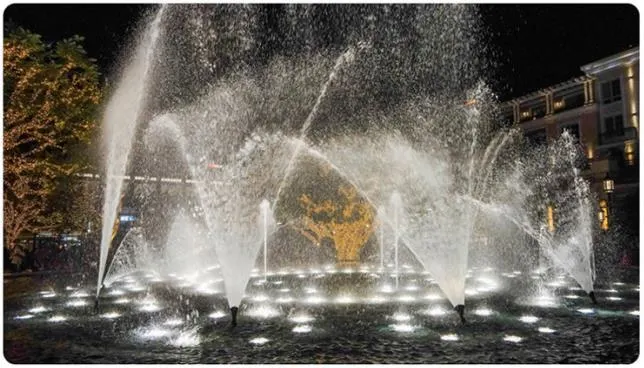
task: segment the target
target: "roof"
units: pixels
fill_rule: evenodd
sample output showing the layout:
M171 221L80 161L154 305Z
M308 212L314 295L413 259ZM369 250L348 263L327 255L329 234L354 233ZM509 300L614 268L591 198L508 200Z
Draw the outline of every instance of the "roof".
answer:
M585 73L589 75L595 75L607 70L617 67L630 64L638 60L639 60L639 47L635 47L599 60L590 63L582 66L580 69Z

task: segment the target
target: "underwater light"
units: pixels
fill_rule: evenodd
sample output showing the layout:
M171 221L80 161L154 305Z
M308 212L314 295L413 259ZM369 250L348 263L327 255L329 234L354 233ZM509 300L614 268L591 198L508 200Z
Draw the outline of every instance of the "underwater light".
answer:
M425 314L432 316L441 316L447 314L447 311L443 308L439 306L436 306L426 311Z
M398 297L397 300L403 302L412 302L416 300L417 299L413 296L409 295L402 295Z
M30 314L26 314L24 315L20 315L15 317L15 319L23 320L24 319L30 319L34 317L34 315Z
M386 301L387 299L384 297L380 295L375 295L367 299L367 302L372 303L381 303Z
M249 310L247 314L252 317L266 319L275 317L280 315L280 312L275 308L270 306L264 305L257 307L250 310Z
M183 321L179 319L169 319L164 322L163 325L168 326L175 326L182 325L183 323Z
M79 307L84 306L88 304L85 300L73 300L66 303L67 306L75 307Z
M109 319L113 319L117 318L121 316L121 314L114 312L111 312L103 314L100 316L103 318Z
M556 330L546 327L539 327L538 330L539 332L544 333L551 333L556 332Z
M448 334L444 335L441 335L441 340L446 341L458 341L459 339L458 335L454 334Z
M89 296L87 292L80 290L81 291L77 291L71 294L70 297L78 298L87 297Z
M258 337L250 340L248 341L252 344L258 345L262 345L270 341L269 339L262 337Z
M53 316L47 320L50 322L62 322L67 320L67 317L60 315L55 315L57 316Z
M288 297L289 296L285 297L280 297L277 299L276 300L277 303L289 303L293 302L294 299L292 297Z
M397 312L391 318L399 322L411 321L411 316L407 314L403 313Z
M159 305L151 303L147 304L144 304L140 307L139 308L140 311L147 312L154 312L158 311L162 309Z
M398 332L412 332L418 327L407 324L394 324L389 326L395 331Z
M207 316L213 319L219 319L226 316L227 314L221 311L216 311L212 313Z
M534 316L527 315L519 318L519 320L525 323L534 323L538 321L539 319L538 317Z
M292 330L292 332L297 333L307 333L312 331L312 327L308 325L297 325L299 326L295 326Z
M266 295L262 294L260 294L255 296L254 296L252 300L258 302L263 302L268 300L269 299Z
M434 294L429 294L424 297L424 299L433 300L440 300L443 298L438 294L432 293Z
M522 337L513 335L505 335L503 339L504 341L516 343L520 342L524 339Z
M303 315L297 315L290 318L289 319L294 322L297 323L306 323L311 322L315 319L313 317L305 314L301 314Z
M37 306L39 307L35 307L29 310L30 313L39 313L47 311L48 309L42 306Z
M319 296L312 296L306 299L307 304L308 303L313 304L320 304L325 302L326 301L323 297Z
M387 284L383 285L383 286L380 291L384 293L393 293L394 291L393 287L391 285Z
M480 316L489 316L493 314L493 311L489 309L485 308L480 308L475 310L474 309L473 313Z

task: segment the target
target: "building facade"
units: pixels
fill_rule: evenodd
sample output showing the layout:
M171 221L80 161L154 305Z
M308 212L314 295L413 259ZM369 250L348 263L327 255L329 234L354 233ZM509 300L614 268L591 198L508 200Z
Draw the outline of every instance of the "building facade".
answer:
M639 190L639 48L637 47L579 67L584 75L514 99L503 104L502 109L505 119L521 127L527 139L536 143L546 143L556 139L565 130L576 136L583 148L589 163L583 174L590 182L598 197L600 212L598 217L602 227L606 229L610 226L609 215L620 210L618 203L634 196Z

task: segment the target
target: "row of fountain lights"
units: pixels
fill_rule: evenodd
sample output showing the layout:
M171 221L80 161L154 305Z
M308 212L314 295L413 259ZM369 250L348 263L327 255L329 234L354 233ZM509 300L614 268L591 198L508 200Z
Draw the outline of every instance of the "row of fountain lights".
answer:
M467 289L466 294L470 295L495 289L496 285L491 279L480 276L477 280L485 284L483 288ZM79 307L87 305L87 301L81 299L90 296L82 290L73 292L71 296L72 300L66 304L71 307ZM139 310L145 312L155 312L163 309L149 296L139 302L140 306ZM315 288L308 287L304 289L306 294L313 294L304 301L310 304L319 304L327 301L318 295ZM251 309L249 316L267 318L275 316L277 312L264 307L257 309ZM556 306L555 300L548 296L540 296L532 303L544 307L552 307ZM134 278L129 277L124 280L129 285L125 288L132 292L145 291L144 287L140 286ZM210 295L218 292L208 286L222 279L214 279L200 285L196 290ZM335 299L337 303L344 304L358 302L355 298L349 295L344 295ZM553 287L561 287L565 285L563 274L559 279L547 285ZM266 295L261 294L250 298L255 302L264 302L270 300ZM397 300L401 302L412 302L417 299L410 295L402 295ZM434 308L426 313L430 315L441 315L448 312L439 308ZM57 294L52 291L41 291L40 296L44 298L53 298ZM367 299L367 302L385 302L387 299L379 295ZM387 294L395 292L391 285L385 284L380 291ZM433 300L439 300L443 298L435 292L427 295L424 299ZM122 296L126 293L122 290L116 289L109 292L109 296ZM124 304L131 303L129 299L121 297L115 300L114 304ZM47 311L43 306L32 308L31 313L38 313ZM410 284L404 289L408 291L419 291L419 286ZM153 275L146 275L146 278L153 282L163 280ZM509 274L503 273L504 277L516 277L521 271L515 271ZM293 302L293 298L278 298L275 302ZM570 299L581 298L577 295L571 294L563 297ZM617 301L622 299L616 296L609 296L607 300ZM579 309L580 313L593 313L592 309ZM25 315L16 317L18 319L29 319L34 315ZM609 293L619 293L616 289L603 290ZM121 315L106 314L104 318L117 317ZM486 311L482 310L474 313L485 316ZM281 288L279 292L290 292L289 288ZM59 317L53 317L52 323L61 321ZM279 280L271 282L276 285L280 285L283 281ZM260 285L266 282L260 279L254 285ZM577 287L571 287L570 290L582 290ZM191 286L190 282L182 284L184 286ZM181 275L177 280L186 280ZM615 287L624 283L614 283ZM220 319L224 314L215 316ZM639 287L633 290L639 292ZM536 274L533 278L540 278ZM67 290L74 290L68 286Z
M171 328L183 325L184 320L174 317L160 324L137 329L135 333L139 338L146 340L163 338L168 339L170 345L179 346L193 346L200 343L196 327L176 331ZM421 327L410 324L412 317L408 313L397 312L387 318L396 322L389 326L393 331L401 333L412 333ZM291 322L296 323L292 330L293 334L310 333L313 329L310 323L316 319L307 313L298 313L288 318ZM248 316L266 319L276 317L280 314L277 310L264 305L250 310ZM151 312L160 310L153 298L148 296L141 301L142 306L151 306L151 308L141 308L146 311ZM444 315L448 312L438 306L420 313L434 317ZM532 315L523 315L517 319L526 324L535 324L541 319ZM481 316L490 316L497 313L487 308L480 308L473 311L474 314ZM460 335L449 333L439 336L442 341L460 341ZM521 342L524 338L520 336L507 334L502 337L504 341L516 343ZM271 340L261 336L250 339L249 343L262 346ZM228 315L221 311L215 311L208 316L216 321ZM557 331L547 326L541 326L536 330L541 333L553 333ZM63 316L58 315L52 317L47 321L54 322L62 322L68 319ZM107 319L114 319L120 317L119 313L111 312L101 315ZM71 294L71 298L81 298L89 295L82 291L77 291ZM47 311L43 306L29 310L33 313L39 313ZM593 309L580 309L579 312L586 314L593 313ZM631 311L631 315L639 315L639 311ZM18 316L19 319L32 318L27 316ZM190 315L186 315L186 321L190 320ZM77 307L81 303L75 303ZM68 287L69 291L74 289Z

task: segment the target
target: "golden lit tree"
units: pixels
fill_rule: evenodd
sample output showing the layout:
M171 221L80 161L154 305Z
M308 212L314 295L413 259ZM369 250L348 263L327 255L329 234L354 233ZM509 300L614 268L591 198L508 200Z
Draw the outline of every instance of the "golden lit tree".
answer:
M43 43L39 35L19 29L5 36L3 44L4 96L3 162L4 204L4 243L14 263L19 263L26 249L20 249L17 241L19 236L25 232L36 232L55 228L63 215L52 204L54 193L60 192L61 178L70 178L87 164L85 150L95 130L97 112L100 100L99 73L93 60L88 58L80 43L83 39L77 36L51 45Z
M369 203L358 195L355 187L343 185L338 190L339 197L337 201L327 199L316 203L308 194L302 194L299 199L301 206L305 209L305 214L296 228L314 243L319 246L325 237L333 242L336 252L337 261L343 263L354 263L359 261L360 251L372 235L374 223L374 212Z

